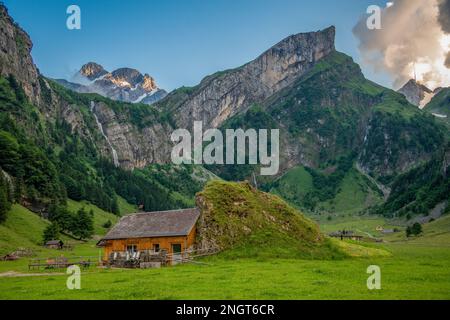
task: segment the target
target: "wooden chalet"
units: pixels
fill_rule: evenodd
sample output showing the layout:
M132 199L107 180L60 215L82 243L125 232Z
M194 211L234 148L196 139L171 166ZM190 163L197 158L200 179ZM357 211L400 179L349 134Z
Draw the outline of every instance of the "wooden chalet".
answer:
M193 249L196 235L196 224L201 212L195 208L190 209L167 211L139 213L122 217L119 221L98 244L100 246L104 248L103 261L105 264L129 267L136 267L141 266L145 263L165 263L165 261L173 262L177 257L181 257L183 253Z
M45 247L51 249L56 249L60 250L63 249L64 245L64 244L62 240L50 240L45 243Z

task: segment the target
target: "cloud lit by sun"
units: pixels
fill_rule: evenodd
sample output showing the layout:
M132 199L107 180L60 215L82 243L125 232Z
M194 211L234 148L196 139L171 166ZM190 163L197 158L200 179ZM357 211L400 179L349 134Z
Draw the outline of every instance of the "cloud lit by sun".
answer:
M414 61L409 63L407 67L409 71L408 73L410 78L414 79L432 89L439 87L445 87L450 86L450 69L445 66L445 62L447 55L450 50L450 35L446 35L442 34L439 41L441 48L441 50L437 57L433 60L428 57L419 57Z
M365 63L373 66L376 71L384 71L391 75L394 80L393 88L397 89L412 78L432 89L450 86L450 13L448 9L450 5L450 0L395 0L382 11L382 30L367 30L364 18L354 27L354 33L360 41L359 47Z

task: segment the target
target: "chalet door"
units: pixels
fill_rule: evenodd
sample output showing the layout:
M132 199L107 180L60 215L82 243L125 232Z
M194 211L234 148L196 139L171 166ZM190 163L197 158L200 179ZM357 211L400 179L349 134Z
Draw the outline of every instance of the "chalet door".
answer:
M182 262L182 249L181 244L172 244L172 264L177 264Z

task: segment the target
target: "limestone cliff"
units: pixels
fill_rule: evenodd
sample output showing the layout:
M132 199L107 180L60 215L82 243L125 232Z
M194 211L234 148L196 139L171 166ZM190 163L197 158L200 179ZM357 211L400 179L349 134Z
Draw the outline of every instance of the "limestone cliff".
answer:
M288 37L264 53L255 60L237 69L217 73L204 79L192 92L183 96L180 92L176 91L160 103L161 108L169 105L179 127L190 127L193 121L203 121L205 127L219 127L224 121L247 108L254 103L262 102L276 92L288 86L313 67L316 62L334 51L335 28L331 27L322 31L309 33L302 33Z
M0 4L0 75L5 76L13 75L23 88L29 99L35 103L39 103L40 99L39 73L35 65L31 56L32 42L28 34L17 25L9 15L6 7Z

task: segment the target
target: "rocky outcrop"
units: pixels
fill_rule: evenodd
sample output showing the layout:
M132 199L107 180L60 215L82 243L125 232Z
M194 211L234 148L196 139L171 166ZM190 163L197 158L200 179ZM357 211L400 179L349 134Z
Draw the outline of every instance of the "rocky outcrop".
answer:
M121 166L128 169L141 168L153 163L169 163L172 146L170 140L170 136L172 129L166 124L162 124L155 121L154 124L141 129L137 128L130 123L127 115L115 113L109 106L102 102L94 104L93 111L97 116L111 144L117 152L119 160Z
M35 65L31 56L32 42L27 33L18 26L9 15L5 6L0 3L0 75L5 76L13 75L24 90L28 98L37 104L40 104L40 94L39 73Z
M411 79L400 89L397 91L402 94L403 94L410 103L421 108L422 108L430 101L434 94L432 90L429 89L425 86L419 83L413 79Z
M239 68L215 74L206 78L188 95L180 99L180 93L176 92L161 102L160 106L170 104L179 127L190 127L193 121L203 121L205 127L219 127L224 121L253 104L263 101L276 92L288 86L312 68L315 63L335 50L334 42L335 28L331 27L322 31L310 33L302 33L288 37L264 53L255 60ZM175 99L176 103L172 103Z
M27 97L31 103L38 107L44 118L53 123L57 120L63 119L72 126L72 131L78 133L82 137L95 142L93 137L78 106L67 101L54 91L46 79L41 76L32 59L31 52L33 45L31 40L27 33L18 26L9 15L7 9L0 3L0 75L4 77L8 77L12 75L18 84L24 91ZM25 131L32 136L36 134L37 126L25 126ZM25 119L15 119L20 123Z

